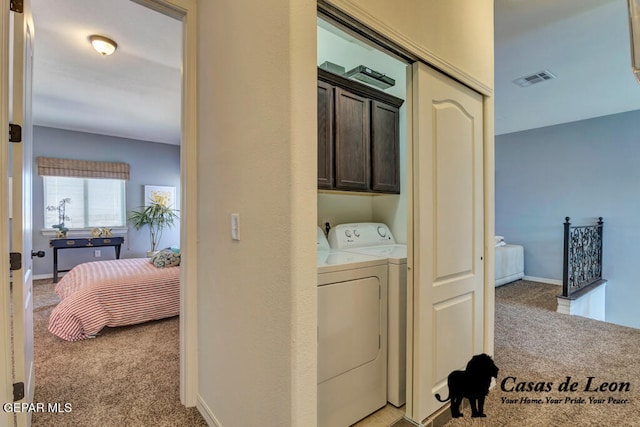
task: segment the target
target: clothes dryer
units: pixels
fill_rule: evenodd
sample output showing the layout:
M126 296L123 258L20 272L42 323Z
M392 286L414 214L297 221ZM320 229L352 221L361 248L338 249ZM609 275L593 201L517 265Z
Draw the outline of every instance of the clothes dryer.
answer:
M398 407L406 403L406 325L407 291L406 287L407 277L407 246L403 244L397 244L388 226L382 223L351 223L337 225L330 230L328 238L330 247L335 250L371 255L386 258L388 262L388 357L387 380L387 401Z
M387 361L387 291L388 270L386 258L330 249L323 231L318 227L318 250L317 255L318 279L318 426L323 427L349 426L386 405Z

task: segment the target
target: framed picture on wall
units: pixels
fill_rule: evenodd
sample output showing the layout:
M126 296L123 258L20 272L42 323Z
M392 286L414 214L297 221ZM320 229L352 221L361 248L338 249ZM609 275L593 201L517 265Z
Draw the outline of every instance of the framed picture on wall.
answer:
M176 188L172 186L166 186L144 185L144 202L146 207L151 202L158 202L168 207L177 208L176 192Z

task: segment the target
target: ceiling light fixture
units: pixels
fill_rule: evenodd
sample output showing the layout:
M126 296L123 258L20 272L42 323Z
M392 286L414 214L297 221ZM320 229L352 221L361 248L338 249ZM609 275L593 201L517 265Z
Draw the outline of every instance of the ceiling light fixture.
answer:
M640 83L640 0L628 0L629 22L631 51L632 69L638 82Z
M102 55L102 56L106 56L110 55L114 53L117 47L117 43L111 39L107 37L99 35L89 35L89 40L96 51Z

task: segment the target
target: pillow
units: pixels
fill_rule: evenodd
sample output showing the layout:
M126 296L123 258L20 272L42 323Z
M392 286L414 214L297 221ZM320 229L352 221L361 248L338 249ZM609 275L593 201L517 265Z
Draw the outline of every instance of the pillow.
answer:
M151 257L150 262L154 264L158 268L172 267L180 265L181 258L181 254L169 248L160 251Z

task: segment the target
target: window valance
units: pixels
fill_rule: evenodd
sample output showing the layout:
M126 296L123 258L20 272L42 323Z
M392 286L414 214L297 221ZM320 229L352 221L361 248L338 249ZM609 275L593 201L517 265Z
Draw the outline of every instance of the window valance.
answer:
M38 175L45 176L79 177L84 178L104 178L128 180L130 177L130 166L126 163L93 161L66 159L45 157L38 157L37 161Z

